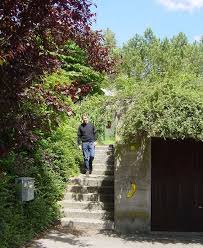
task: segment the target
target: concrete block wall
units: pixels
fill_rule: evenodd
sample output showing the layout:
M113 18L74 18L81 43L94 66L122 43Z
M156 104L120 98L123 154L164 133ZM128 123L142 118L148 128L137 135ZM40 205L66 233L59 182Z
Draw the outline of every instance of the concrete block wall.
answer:
M115 229L120 232L125 233L133 233L141 231L146 232L150 231L151 207L151 143L149 138L141 137L136 143L130 144L117 144L115 148L115 172L114 170L115 180L114 186L115 194L115 200L114 198L115 206L114 211ZM135 193L131 198L127 198L127 194L131 187L131 182L135 182L137 189Z

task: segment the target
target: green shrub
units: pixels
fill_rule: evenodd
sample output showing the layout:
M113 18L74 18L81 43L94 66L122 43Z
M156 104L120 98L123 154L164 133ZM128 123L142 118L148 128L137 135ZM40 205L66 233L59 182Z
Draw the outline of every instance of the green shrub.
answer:
M200 140L203 140L203 102L202 93L197 85L192 81L188 81L187 77L183 78L177 78L175 79L167 79L160 83L149 86L145 84L136 89L133 102L123 118L123 125L121 131L124 140L130 140L135 139L137 134L145 132L149 137L157 136L161 137L178 138L184 139L185 138L192 138Z
M47 138L41 138L33 152L24 151L18 152L13 151L9 153L9 155L0 161L2 171L0 175L0 244L0 248L16 248L32 238L38 233L56 222L60 215L57 201L63 197L65 186L68 178L79 173L79 166L82 160L82 156L77 146L76 138L77 136L77 128L78 122L73 119L68 119L70 120L63 121L55 131ZM29 202L23 203L18 202L15 195L15 177L26 176L35 178L35 183L36 191L34 200Z

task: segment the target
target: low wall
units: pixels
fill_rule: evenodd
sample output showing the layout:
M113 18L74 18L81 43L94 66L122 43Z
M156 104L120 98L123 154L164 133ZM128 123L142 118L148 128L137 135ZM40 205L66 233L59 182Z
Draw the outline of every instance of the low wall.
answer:
M134 233L138 231L146 232L150 231L151 207L151 144L150 139L145 138L141 138L137 143L125 145L121 144L117 144L115 148L115 190L115 209L114 211L115 229L120 232L125 233ZM132 197L128 198L127 195L131 188L131 183L136 183L136 192Z

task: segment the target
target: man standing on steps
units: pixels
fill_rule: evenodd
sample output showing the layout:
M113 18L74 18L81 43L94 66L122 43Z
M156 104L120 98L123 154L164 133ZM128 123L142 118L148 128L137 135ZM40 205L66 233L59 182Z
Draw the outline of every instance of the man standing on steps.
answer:
M94 159L95 154L96 136L96 129L94 125L88 122L88 116L87 114L83 114L82 117L82 124L79 126L78 131L78 144L82 150L83 151L84 165L85 171L87 176L92 173L92 163Z

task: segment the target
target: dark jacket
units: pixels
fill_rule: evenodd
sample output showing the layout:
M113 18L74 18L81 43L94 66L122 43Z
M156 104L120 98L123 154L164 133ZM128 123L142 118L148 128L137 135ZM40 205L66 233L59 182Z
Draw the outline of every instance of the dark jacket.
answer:
M93 124L89 123L85 124L87 123L83 123L79 126L78 131L78 145L82 144L80 143L83 142L95 142L97 137L96 136L96 129Z

